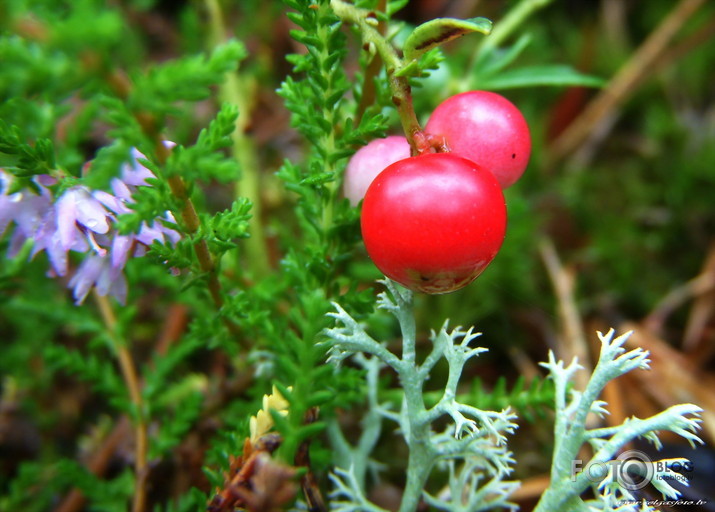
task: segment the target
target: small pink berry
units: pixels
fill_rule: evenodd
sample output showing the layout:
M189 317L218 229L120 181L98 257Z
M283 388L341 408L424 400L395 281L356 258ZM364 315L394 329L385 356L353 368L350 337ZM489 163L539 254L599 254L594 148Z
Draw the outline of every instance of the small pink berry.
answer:
M425 132L438 142L445 144L454 154L466 158L491 171L504 189L510 186L520 178L527 166L531 150L531 140L528 126L519 109L506 98L496 93L484 91L470 91L455 95L442 102L433 112L425 127Z
M379 173L393 163L410 157L410 147L405 137L392 135L382 139L375 139L357 151L350 160L345 171L343 190L345 197L349 199L351 205L356 206L363 198L369 186Z

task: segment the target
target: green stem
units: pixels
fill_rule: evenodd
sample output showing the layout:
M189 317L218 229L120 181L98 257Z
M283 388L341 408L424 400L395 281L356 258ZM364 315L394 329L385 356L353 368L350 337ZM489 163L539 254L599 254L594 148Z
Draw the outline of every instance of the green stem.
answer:
M206 240L201 239L194 243L194 250L201 270L207 277L207 287L212 300L218 310L224 305L222 289L214 259ZM172 193L182 204L180 215L188 235L193 235L198 232L201 226L201 222L184 181L179 175L169 176L167 181ZM160 137L155 133L154 138L156 145L156 151L158 162L161 166L165 165L171 151L164 144ZM224 324L233 336L239 339L239 328L229 317L223 317Z
M325 184L328 193L327 197L322 197L322 216L321 220L322 234L325 243L329 243L328 238L328 234L333 226L335 197L338 191L339 183L336 181L332 181ZM330 39L330 28L321 23L317 32L318 39L326 44L321 45L318 58L319 62L326 62L330 55L330 50L326 42ZM320 145L324 148L326 154L335 154L339 149L336 144L335 130L332 130L328 133L323 135ZM323 107L322 112L322 117L328 121L332 126L339 126L340 120L336 110ZM323 162L325 172L336 172L335 163L328 158ZM332 86L332 80L328 80L328 85L323 94L325 98L330 97L335 91ZM328 10L328 7L321 4L320 9ZM319 16L325 15L329 13L320 13Z
M190 236L194 234L200 229L200 221L192 201L190 200L184 181L178 176L172 176L168 178L168 183L173 195L180 200L183 204L181 211L181 217L185 228ZM219 309L223 304L223 298L221 294L221 287L210 250L205 240L201 240L195 244L194 249L201 269L208 277L208 285L209 292L214 303Z
M185 183L181 176L176 175L166 178L173 195L181 202L180 216L188 235L193 235L199 230L201 223L196 210L190 197ZM194 250L198 260L201 271L207 275L209 292L216 307L220 309L223 304L220 284L211 252L205 239L201 239L194 243ZM144 134L153 143L157 161L160 167L165 166L171 151L165 144L159 130L157 120L153 114L146 112L136 112L134 116L140 125ZM123 100L127 100L130 96L132 84L128 77L123 73L117 70L107 76L108 83L118 97ZM232 334L237 334L238 328L227 318L225 322Z
M252 216L249 226L250 237L245 241L249 268L254 278L265 276L270 272L266 240L262 220L261 182L257 156L252 140L245 135L249 124L252 105L254 101L253 83L241 78L237 72L229 72L220 87L220 95L222 101L239 106L239 114L232 136L232 154L239 164L242 176L236 185L236 195L248 198L252 205ZM205 0L205 5L209 15L210 35L210 44L214 47L225 41L225 26L222 11L218 0Z
M375 18L370 16L370 11L358 8L342 0L330 0L330 4L334 12L342 21L354 25L359 29L364 44L373 45L385 65L392 94L392 100L397 109L406 138L410 144L413 156L427 151L428 145L414 110L409 79L403 76L398 76L397 73L404 65L393 46L389 42L379 31Z

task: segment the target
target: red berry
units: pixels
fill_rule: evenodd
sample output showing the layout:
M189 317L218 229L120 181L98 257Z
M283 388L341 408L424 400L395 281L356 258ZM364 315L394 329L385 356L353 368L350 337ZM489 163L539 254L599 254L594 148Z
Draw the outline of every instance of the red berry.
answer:
M345 171L343 189L345 197L349 199L351 204L355 206L362 200L369 185L380 172L392 163L410 157L410 147L405 137L401 136L389 136L382 139L375 139L357 151L350 160Z
M531 151L531 143L528 125L520 111L508 100L499 94L485 91L471 91L452 96L440 104L433 112L425 128L425 132L445 143L453 153L473 161L491 171L504 189L516 182L526 169Z
M371 184L364 199L361 217L362 234L368 254L379 269L388 277L413 290L433 294L450 292L466 286L482 272L496 255L504 239L506 227L506 208L503 193L495 177L487 170L473 162L450 153L433 153L401 160L387 167Z

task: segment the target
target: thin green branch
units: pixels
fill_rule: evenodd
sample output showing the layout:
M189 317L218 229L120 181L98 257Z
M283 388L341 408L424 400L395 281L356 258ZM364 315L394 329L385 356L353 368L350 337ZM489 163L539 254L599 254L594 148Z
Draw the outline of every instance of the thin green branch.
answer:
M199 230L201 223L194 205L189 195L187 187L183 179L179 176L169 176L167 181L172 193L179 201L181 205L180 213L183 226L189 236L196 234ZM194 243L194 249L201 271L207 275L207 286L212 300L218 309L222 308L223 300L221 286L216 269L215 262L205 239L201 238ZM154 116L145 112L136 112L135 116L143 132L153 143L158 165L164 167L172 151L166 145L160 133ZM126 76L122 73L116 71L107 77L108 82L117 96L123 100L129 99L132 85ZM228 319L224 319L226 326L234 335L238 333L238 327Z

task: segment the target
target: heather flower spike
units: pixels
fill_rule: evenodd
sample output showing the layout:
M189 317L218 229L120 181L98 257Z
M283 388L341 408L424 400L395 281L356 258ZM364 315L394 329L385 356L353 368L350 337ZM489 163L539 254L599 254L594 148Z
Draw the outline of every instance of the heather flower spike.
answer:
M132 195L139 186L150 186L147 181L155 176L138 161L145 156L133 148L130 161L122 166L120 176L111 180L112 193L100 190L93 191L81 185L69 188L53 202L53 194L50 188L57 181L49 175L37 175L32 181L38 192L24 190L9 194L14 177L0 168L0 235L14 223L8 258L14 256L27 239L34 241L31 257L43 251L47 253L54 276L66 276L69 269L68 252L85 253L85 257L68 282L77 304L81 304L93 287L101 295L111 295L123 304L126 300L127 284L123 271L130 256L141 256L154 241L175 244L180 238L180 234L164 224L176 224L170 212L151 224L143 223L137 233L121 236L116 229L117 216L131 212Z

